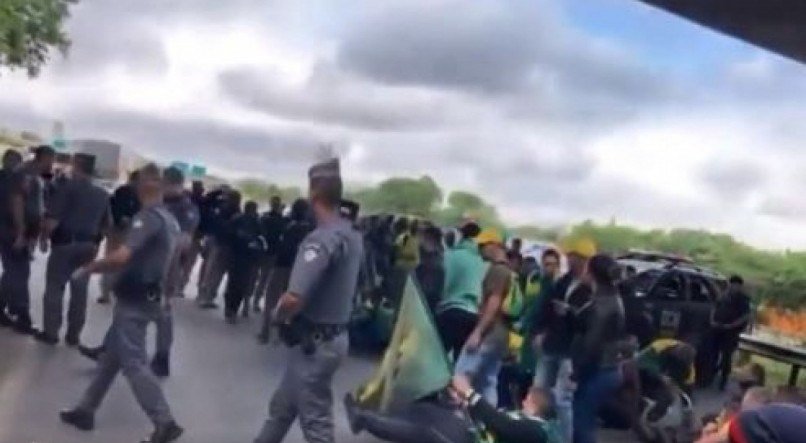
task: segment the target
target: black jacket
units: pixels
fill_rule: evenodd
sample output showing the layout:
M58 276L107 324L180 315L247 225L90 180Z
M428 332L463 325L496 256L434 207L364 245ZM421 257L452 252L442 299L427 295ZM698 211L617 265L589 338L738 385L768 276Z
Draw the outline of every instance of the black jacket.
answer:
M265 241L262 237L258 217L242 213L232 218L226 225L228 244L232 253L233 261L250 261L265 250Z
M575 379L581 380L601 369L611 369L617 366L619 361L619 345L624 338L625 332L625 317L623 305L620 296L615 288L599 288L591 300L577 315L577 322L575 328L575 334L572 344L572 357Z
M114 225L119 228L123 228L127 227L133 217L140 209L140 203L136 191L132 185L126 184L117 188L110 199L110 208Z
M547 297L540 301L542 306L534 311L536 316L532 321L534 326L533 330L535 335L545 334L543 345L543 351L553 355L570 355L571 343L574 337L576 325L576 316L575 311L582 309L591 299L591 289L587 284L581 283L566 297L568 291L575 279L571 273L567 273L558 280ZM573 308L562 315L557 311L554 301L567 303Z
M282 213L270 211L263 214L260 218L260 223L262 232L267 244L267 253L272 256L276 255L280 244L285 227L288 223L288 219L282 216Z

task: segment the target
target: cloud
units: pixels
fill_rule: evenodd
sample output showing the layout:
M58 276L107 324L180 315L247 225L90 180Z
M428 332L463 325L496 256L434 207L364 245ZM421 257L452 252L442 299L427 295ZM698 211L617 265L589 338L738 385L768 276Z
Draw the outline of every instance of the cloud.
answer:
M447 95L409 88L394 88L379 86L348 75L326 61L321 61L313 69L306 82L300 85L286 85L272 72L244 69L225 72L219 76L219 85L223 93L245 107L274 116L286 119L328 125L336 125L361 130L383 131L398 130L425 130L444 125L450 119L460 117L448 115L449 110L446 105L451 101Z
M759 162L724 159L718 158L708 163L700 172L701 179L708 189L713 192L718 198L742 200L754 191L760 190L767 182L769 177L766 169Z

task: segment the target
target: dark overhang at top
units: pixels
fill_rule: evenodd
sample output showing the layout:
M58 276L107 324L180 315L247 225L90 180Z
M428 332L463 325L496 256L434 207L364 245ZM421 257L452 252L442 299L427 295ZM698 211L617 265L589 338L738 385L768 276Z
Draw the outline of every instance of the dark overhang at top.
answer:
M638 0L666 10L718 31L738 38L806 64L806 0Z

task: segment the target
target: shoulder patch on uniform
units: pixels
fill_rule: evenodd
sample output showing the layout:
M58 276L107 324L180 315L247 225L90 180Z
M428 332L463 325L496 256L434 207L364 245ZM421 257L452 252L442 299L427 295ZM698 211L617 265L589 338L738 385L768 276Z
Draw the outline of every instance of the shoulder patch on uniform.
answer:
M309 263L313 261L318 257L319 253L318 248L309 246L305 249L303 254L303 258L306 263Z

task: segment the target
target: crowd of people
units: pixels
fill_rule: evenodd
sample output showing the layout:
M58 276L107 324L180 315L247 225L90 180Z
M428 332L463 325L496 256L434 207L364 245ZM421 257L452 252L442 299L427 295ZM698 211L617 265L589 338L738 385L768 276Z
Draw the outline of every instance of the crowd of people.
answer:
M233 325L242 317L261 315L256 339L265 345L275 337L294 351L257 443L279 443L297 417L309 442L333 442L331 381L347 346L346 334L354 308L367 302L397 307L409 281L414 281L431 313L455 376L442 394L414 403L406 410L383 414L362 407L349 397L345 400L351 427L393 442L472 442L486 437L500 443L595 443L602 422L621 422L639 432L646 441L666 441L670 434L690 425L696 349L671 338L640 344L629 332L623 301L625 270L589 238L566 239L560 248L544 250L540 257L524 256L522 242L470 219L449 230L422 219L390 216L359 217L358 205L344 200L337 162L317 165L309 171L311 198L295 200L288 208L279 197L272 197L266 213L226 184L208 191L200 180L187 185L181 170L146 165L110 195L93 181L94 157L75 153L69 171L54 171L55 150L41 145L26 162L18 151L5 151L0 172L0 323L51 347L63 341L98 362L98 373L77 406L60 414L63 421L85 431L94 428L94 414L118 372L123 374L155 428L147 443L174 442L182 433L154 376L169 377L173 332L171 300L184 297L189 285L195 284L199 309L218 309L222 292L224 320ZM756 430L753 424L788 427L795 419L771 422L769 417L804 416L803 400L796 396L782 397L758 390L758 383L732 395L733 407L707 423L700 438L703 443L788 442L795 440L743 440L732 436ZM720 352L721 388L727 386L737 338L749 321L749 303L737 275L710 318ZM91 348L80 341L87 314L88 285L92 274L101 274L99 304L115 300L114 314L103 343ZM29 293L30 264L35 251L48 255L40 327L34 325ZM146 327L157 324L156 351L149 365L146 358ZM63 336L65 289L71 290Z

